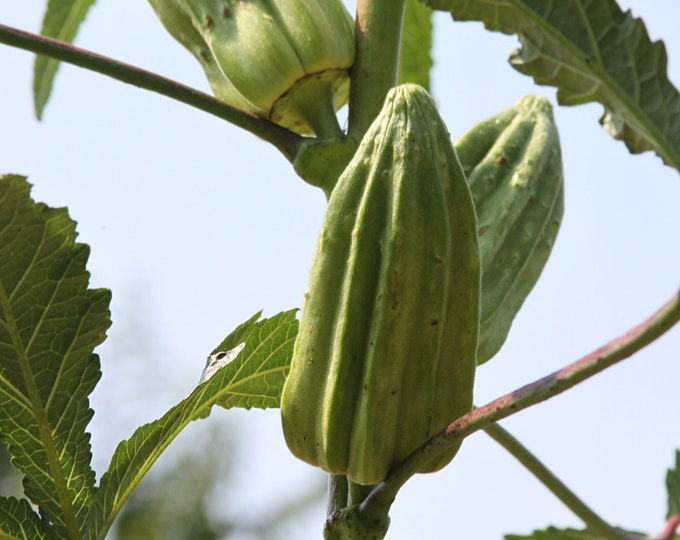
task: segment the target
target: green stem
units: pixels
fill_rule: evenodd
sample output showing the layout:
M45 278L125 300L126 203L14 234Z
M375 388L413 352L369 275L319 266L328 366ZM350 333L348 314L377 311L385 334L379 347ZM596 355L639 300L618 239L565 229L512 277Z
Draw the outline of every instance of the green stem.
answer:
M395 468L385 480L378 485L361 505L361 509L368 517L384 515L388 511L399 490L409 478L415 474L427 463L441 454L467 436L519 411L555 396L635 353L661 336L680 320L680 292L677 292L663 307L642 323L579 360L554 373L516 390L470 412L457 420L426 442Z
M348 478L344 475L340 475L330 474L328 480L328 495L327 516L331 516L337 512L348 506Z
M658 535L657 535L656 539L661 540L674 540L676 531L680 525L680 514L676 514L669 517L667 521L666 525L663 531Z
M351 73L350 100L348 126L348 134L357 141L361 139L382 107L387 92L396 85L405 0L358 0L355 25L356 57Z
M365 485L359 484L348 479L349 489L349 495L348 506L354 506L359 504L363 502L373 489L375 487L372 485ZM383 519L387 517L386 513L385 516L381 516Z
M232 107L209 95L161 76L142 69L71 45L54 39L34 34L0 24L0 42L100 73L129 84L167 96L225 120L249 132L274 145L288 160L292 162L305 138L261 118Z
M640 540L640 537L631 534L610 525L593 511L534 455L512 435L498 424L493 424L483 429L487 434L502 446L525 467L568 508L585 523L588 529L600 537L609 540Z
M49 421L49 415L39 391L34 372L29 360L28 353L22 338L12 304L2 281L0 281L0 311L4 316L4 322L16 353L20 371L24 382L25 393L22 397L24 409L31 413L38 429L39 437L38 443L42 443L47 463L41 465L45 476L52 479L53 483L55 501L58 505L62 513L61 517L53 516L59 528L63 527L68 539L75 540L80 539L77 513L67 480L67 470L68 465L64 460L62 453L55 438L54 426Z

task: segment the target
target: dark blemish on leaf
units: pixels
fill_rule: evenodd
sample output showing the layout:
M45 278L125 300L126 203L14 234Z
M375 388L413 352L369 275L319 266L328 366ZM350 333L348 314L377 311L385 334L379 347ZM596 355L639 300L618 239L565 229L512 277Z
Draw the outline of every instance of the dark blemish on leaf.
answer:
M211 58L209 54L205 51L201 50L200 53L201 58L203 59L205 63L210 64L211 62Z
M435 319L433 319L430 321L430 325L433 326L435 326L439 324L439 321Z
M487 224L486 226L480 227L477 232L478 236L480 237L484 235L485 233L489 228L489 227Z
M229 7L225 7L222 14L223 18L227 19L231 19L233 16L231 9Z
M214 22L213 18L209 15L208 14L205 18L205 25L208 30L212 30L214 27Z

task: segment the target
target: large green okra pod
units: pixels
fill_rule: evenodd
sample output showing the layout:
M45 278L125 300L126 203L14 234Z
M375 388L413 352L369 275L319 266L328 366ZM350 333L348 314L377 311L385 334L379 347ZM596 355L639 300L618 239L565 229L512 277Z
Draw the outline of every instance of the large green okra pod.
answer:
M445 426L471 409L479 319L480 267L474 208L467 183L446 129L429 95L417 85L404 85L391 90L382 109L332 192L312 265L289 377L283 391L281 407L284 435L293 454L334 474L346 474L357 483L374 484L384 479L390 469ZM422 472L437 470L449 462L458 448L425 467Z

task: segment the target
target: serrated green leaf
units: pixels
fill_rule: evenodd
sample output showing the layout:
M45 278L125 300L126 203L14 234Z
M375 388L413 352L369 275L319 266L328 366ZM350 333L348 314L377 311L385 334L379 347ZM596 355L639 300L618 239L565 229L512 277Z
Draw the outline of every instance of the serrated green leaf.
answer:
M65 42L72 43L81 24L95 0L49 0L43 21L41 31L42 35L54 38ZM37 56L34 66L33 90L34 94L34 105L36 116L40 119L52 90L53 84L59 65L59 61L42 56Z
M668 498L668 507L667 518L676 515L680 515L680 450L676 450L675 468L667 470L666 483Z
M531 534L527 536L515 535L512 534L503 536L505 540L600 540L600 537L587 531L587 530L582 531L571 529L565 529L561 530L554 527L550 527L542 531L535 531Z
M451 11L454 19L462 21L482 21L487 29L517 35L523 47L511 54L510 62L519 72L532 76L537 84L557 87L557 101L563 105L575 105L592 102L602 103L605 111L599 122L612 136L623 141L632 154L653 150L669 165L680 170L680 96L667 77L667 55L662 41L652 42L642 21L621 10L614 0L564 0L556 3L538 0L425 0L433 8Z
M432 39L432 10L415 0L407 0L406 2L400 52L398 79L399 84L406 83L417 83L429 91L430 79L430 72L433 62L431 57Z
M553 527L546 528L548 529L536 531L527 536L510 534L504 536L504 540L601 540L602 537L587 530L564 529L560 529ZM639 535L641 538L646 536L644 534L632 531L626 531L633 535Z
M93 414L87 399L100 377L99 359L91 351L104 340L109 324L109 291L88 289L89 273L84 268L90 251L86 245L76 243L75 223L69 218L66 209L53 209L30 199L30 185L22 176L5 176L0 178L0 436L7 444L15 466L26 475L24 486L26 495L37 505L55 537L76 537L94 496L96 476L91 468L90 436L84 431Z
M477 360L480 365L494 356L505 342L515 317L539 278L555 243L563 214L564 187L560 141L548 99L535 96L525 96L513 105L472 126L453 143L467 179L476 208L482 271L482 292Z
M221 368L208 380L198 385L192 393L158 420L142 426L127 440L121 442L115 452L108 470L102 478L97 503L90 518L90 538L104 538L115 517L137 484L164 450L186 425L197 419L206 417L214 405L224 407L265 408L278 406L283 385L288 372L298 325L295 315L298 310L291 310L253 324L253 318L237 328L222 344L245 340L245 347L235 360Z
M40 540L46 538L39 515L34 511L26 499L17 499L13 497L0 497L0 540Z
M233 349L240 344L246 341L247 336L250 334L254 326L261 317L262 311L259 311L246 321L242 323L223 340L210 354L214 354L220 351L225 351Z

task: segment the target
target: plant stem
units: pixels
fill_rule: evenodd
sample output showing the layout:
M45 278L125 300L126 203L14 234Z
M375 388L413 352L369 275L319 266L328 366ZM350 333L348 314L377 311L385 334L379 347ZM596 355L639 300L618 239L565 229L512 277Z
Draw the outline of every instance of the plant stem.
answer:
M361 510L369 516L386 514L395 498L398 491L410 477L414 475L425 464L465 437L521 410L557 395L635 353L662 335L680 320L680 292L678 292L661 308L645 321L586 356L562 369L503 396L481 407L475 409L457 420L422 445L392 471L384 481L377 485L361 506Z
M39 390L34 371L31 365L25 344L22 339L17 320L14 315L14 310L2 281L0 281L0 311L4 316L3 326L7 329L7 333L17 354L18 366L24 381L25 395L21 396L25 403L24 407L37 426L38 438L35 434L31 435L43 444L45 464L41 464L45 477L52 480L55 500L61 513L57 521L57 530L68 535L67 538L74 540L80 539L77 513L67 479L68 474L55 439L54 429L48 420L49 415Z
M364 501L366 497L370 494L374 486L370 485L363 485L352 481L348 477L349 491L349 495L348 506L354 506L359 504ZM387 518L386 514L383 518Z
M249 132L274 145L291 163L305 139L298 135L269 121L235 108L209 95L161 76L131 65L79 48L67 43L0 24L0 42L75 65L166 96L223 119Z
M348 506L348 478L344 475L329 474L328 481L328 495L327 516L330 516Z
M357 141L361 139L381 109L387 92L397 83L399 53L405 5L405 0L358 0L355 25L356 59L351 70L350 103L349 109L348 134Z
M675 537L675 533L677 529L680 524L680 514L676 514L669 517L663 531L657 536L652 540L673 540Z
M590 531L605 539L618 540L639 540L639 537L612 526L594 512L519 441L498 424L491 424L483 430L504 448L523 465L568 508L585 523Z

